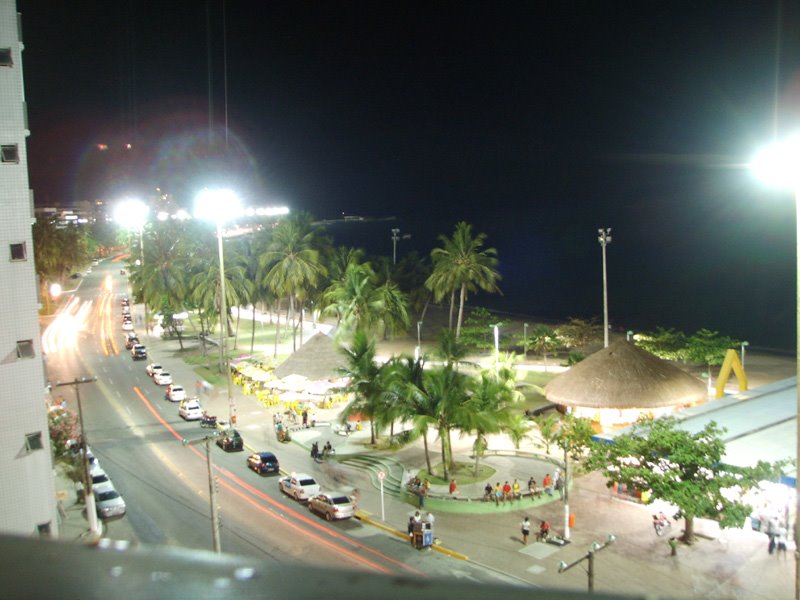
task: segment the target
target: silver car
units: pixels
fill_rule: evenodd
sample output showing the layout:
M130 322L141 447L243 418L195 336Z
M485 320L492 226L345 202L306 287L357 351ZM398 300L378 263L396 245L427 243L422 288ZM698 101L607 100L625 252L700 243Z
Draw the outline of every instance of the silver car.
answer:
M321 493L310 498L308 502L308 506L310 510L324 516L327 521L342 519L346 519L354 517L355 507L351 499L346 494L332 493Z

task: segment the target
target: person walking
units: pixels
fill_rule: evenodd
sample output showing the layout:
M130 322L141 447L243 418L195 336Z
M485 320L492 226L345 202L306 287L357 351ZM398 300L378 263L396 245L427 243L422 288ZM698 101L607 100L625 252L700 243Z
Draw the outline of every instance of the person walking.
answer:
M449 486L449 493L451 496L455 496L458 492L457 483L455 479L451 479Z
M528 516L525 516L521 524L521 531L523 539L523 545L527 545L530 532L530 521Z

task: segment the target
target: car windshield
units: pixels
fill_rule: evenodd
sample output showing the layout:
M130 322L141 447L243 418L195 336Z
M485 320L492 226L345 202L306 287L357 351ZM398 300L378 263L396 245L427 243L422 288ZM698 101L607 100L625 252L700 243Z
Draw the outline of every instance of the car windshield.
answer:
M97 474L99 475L94 475L92 478L92 482L95 484L101 483L109 481L108 475L104 474Z
M350 503L350 499L345 496L337 496L332 498L332 502L337 505L348 504Z
M174 393L183 393L184 391L182 387L178 386L175 386L171 388L171 392ZM163 373L162 371L162 376L169 376L169 373Z
M102 492L97 494L97 499L100 501L106 501L114 499L119 497L118 491L113 490L107 490L109 491Z
M302 486L307 486L316 485L316 481L312 478L305 478L307 479L303 479L299 480L299 484Z

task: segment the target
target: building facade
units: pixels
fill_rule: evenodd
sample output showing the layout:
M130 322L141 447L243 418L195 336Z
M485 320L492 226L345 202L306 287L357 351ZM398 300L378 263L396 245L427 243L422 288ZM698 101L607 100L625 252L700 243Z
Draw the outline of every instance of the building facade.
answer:
M32 193L29 187L26 144L28 134L25 99L23 86L21 24L14 0L0 0L0 308L0 405L3 414L0 424L0 533L24 535L57 535L58 529L54 479L47 420L46 387L38 315L38 292L33 253L32 226L34 221Z

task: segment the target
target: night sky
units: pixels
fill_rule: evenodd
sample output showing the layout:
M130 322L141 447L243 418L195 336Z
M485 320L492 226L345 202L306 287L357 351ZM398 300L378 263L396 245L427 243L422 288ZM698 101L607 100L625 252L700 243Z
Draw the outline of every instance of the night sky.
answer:
M462 219L473 224L499 252L503 297L474 297L471 302L517 313L552 318L602 316L601 252L596 229L611 226L613 241L608 247L609 313L615 328L674 327L690 333L704 326L759 346L789 348L794 345L795 217L791 194L764 189L743 167L758 146L773 138L778 99L777 132L789 132L800 110L800 7L786 2L780 13L776 2L227 2L223 27L223 2L19 1L25 46L23 55L30 126L29 151L31 182L38 205L66 204L163 187L185 198L214 178L237 189L252 204L282 203L327 219L343 214L397 218L331 229L339 240L390 256L392 226L413 237L398 243L398 254L414 249L426 253ZM209 36L211 41L212 146L221 148L227 106L229 133L225 158L209 158Z

